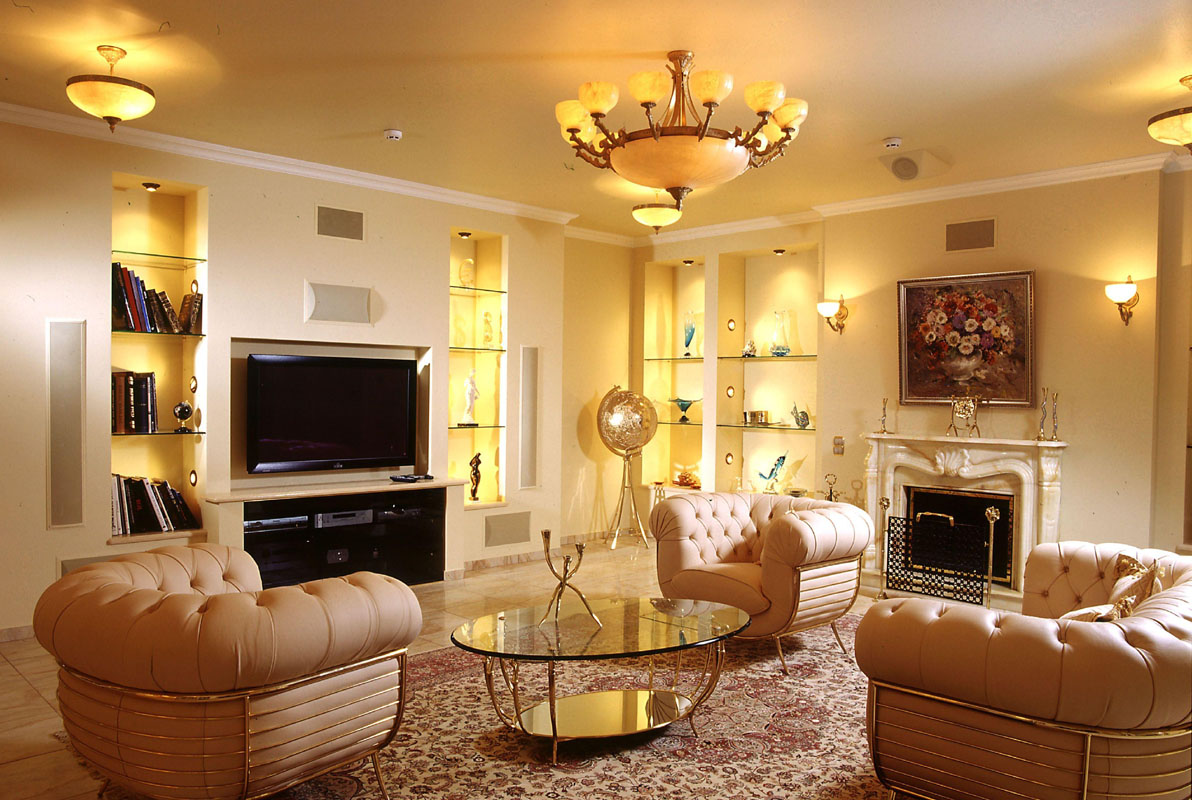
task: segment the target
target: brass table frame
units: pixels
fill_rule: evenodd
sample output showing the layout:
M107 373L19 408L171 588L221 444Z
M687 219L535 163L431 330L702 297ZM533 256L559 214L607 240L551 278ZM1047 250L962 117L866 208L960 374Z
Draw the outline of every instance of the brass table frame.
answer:
M570 695L564 697L591 699L612 694L624 696L643 692L647 694L647 704L653 704L656 699L666 695L675 698L679 713L661 721L641 727L573 736L560 735L559 697L556 674L558 659L521 659L484 656L484 673L486 685L493 707L502 723L509 728L530 736L550 738L552 747L551 764L557 765L558 742L584 738L603 738L630 735L656 729L686 719L691 726L693 734L698 735L693 716L711 694L718 682L725 660L725 638L702 645L694 644L675 651L675 665L668 681L654 688L660 671L656 667L656 655L651 655L646 689L618 689ZM527 704L522 692L520 662L539 663L547 663L547 699ZM704 652L703 664L692 688L679 691L683 651L703 646ZM549 709L550 733L527 727L527 714L545 703ZM502 694L495 678L498 673L508 696L508 706L502 699ZM592 658L584 661L614 660ZM628 654L625 658L636 658Z

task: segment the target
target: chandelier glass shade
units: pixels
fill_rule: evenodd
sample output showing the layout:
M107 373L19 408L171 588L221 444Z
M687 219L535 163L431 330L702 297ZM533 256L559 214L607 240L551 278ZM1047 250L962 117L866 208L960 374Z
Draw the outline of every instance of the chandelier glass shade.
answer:
M85 112L105 120L113 132L117 123L146 116L155 106L156 101L154 91L145 84L108 74L75 75L66 81L67 94L72 103ZM114 65L127 53L121 48L104 44L96 49L109 62L110 72L114 72Z
M660 71L639 72L628 79L629 92L645 112L645 127L632 131L608 129L603 119L621 99L616 84L596 80L579 86L578 99L556 104L556 116L563 138L571 144L577 156L598 169L610 169L632 183L668 192L675 200L674 207L651 205L634 208L634 218L655 228L657 223L643 220L637 210L644 208L670 208L674 213L670 222L677 220L686 196L692 191L728 182L748 169L764 166L783 154L807 116L807 102L786 96L784 85L775 81L759 81L744 87L745 102L759 119L749 130L712 127L712 117L733 88L733 76L718 70L690 71L694 55L685 49L668 52L668 73Z
M1150 118L1147 129L1149 135L1156 140L1165 144L1186 147L1192 154L1192 107L1184 107L1161 113ZM1192 75L1187 75L1179 80L1187 89L1192 90Z

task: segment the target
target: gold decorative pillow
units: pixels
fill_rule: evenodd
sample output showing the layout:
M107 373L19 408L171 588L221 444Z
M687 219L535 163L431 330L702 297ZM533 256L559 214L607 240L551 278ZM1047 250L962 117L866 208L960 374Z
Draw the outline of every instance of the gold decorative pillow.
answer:
M1134 603L1133 597L1125 597L1115 603L1110 603L1075 609L1062 615L1060 619L1073 621L1104 622L1112 621L1131 615Z
M1118 556L1115 567L1116 581L1109 597L1109 604L1115 604L1126 598L1132 598L1131 608L1135 607L1152 595L1162 590L1161 579L1163 569L1157 561L1148 566L1124 553Z

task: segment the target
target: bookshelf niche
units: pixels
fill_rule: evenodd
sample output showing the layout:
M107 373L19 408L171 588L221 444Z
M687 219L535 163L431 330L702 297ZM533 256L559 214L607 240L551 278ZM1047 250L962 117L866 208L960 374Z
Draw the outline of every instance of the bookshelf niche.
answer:
M199 513L198 497L204 483L205 449L204 411L206 404L205 286L207 281L205 199L203 188L136 176L116 175L113 181L111 276L111 425L112 529L108 544L117 545L175 539L202 541L207 537ZM174 408L184 401L193 411L184 422L175 417ZM156 192L147 191L145 183L157 184Z
M449 297L450 301L448 431L448 477L465 481L465 508L481 508L506 502L504 458L506 439L507 355L507 268L506 239L502 235L453 228L451 232ZM471 499L471 461L477 453L480 457L480 481L476 500ZM469 380L474 380L476 394L470 421L468 415Z

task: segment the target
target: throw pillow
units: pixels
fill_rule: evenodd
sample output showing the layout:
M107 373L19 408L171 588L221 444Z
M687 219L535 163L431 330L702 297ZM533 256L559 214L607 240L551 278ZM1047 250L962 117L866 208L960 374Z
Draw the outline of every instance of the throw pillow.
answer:
M1114 605L1125 598L1133 598L1131 607L1135 607L1153 594L1163 590L1160 581L1162 569L1158 562L1152 563L1149 567L1132 557L1123 553L1118 556L1115 568L1116 581L1109 597L1109 603Z
M1062 615L1060 619L1073 621L1102 622L1113 621L1130 615L1134 604L1133 597L1125 597L1117 602L1075 609Z

